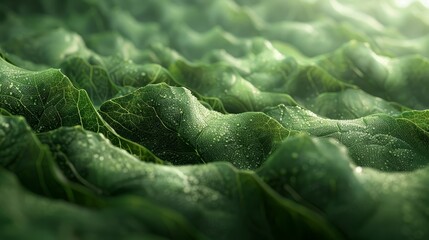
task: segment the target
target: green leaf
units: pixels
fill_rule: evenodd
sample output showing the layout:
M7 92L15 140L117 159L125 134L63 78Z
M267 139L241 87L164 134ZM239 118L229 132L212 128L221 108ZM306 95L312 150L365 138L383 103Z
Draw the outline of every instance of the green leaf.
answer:
M324 117L336 119L353 119L367 116L378 113L384 113L388 115L396 115L407 109L397 104L391 103L377 97L375 97L366 93L361 90L353 89L348 89L343 91L328 93L322 93L316 98L310 101L308 105L310 110Z
M122 136L145 146L161 158L176 164L192 164L219 161L229 161L239 168L253 169L259 166L281 140L291 134L274 120L261 113L248 113L225 115L208 109L201 105L193 95L186 88L172 87L165 84L158 84L145 86L126 96L109 100L100 107L100 113L107 122Z
M429 148L429 134L421 129L411 122L400 118L396 118L388 115L378 114L352 120L336 120L323 118L318 116L310 111L298 107L282 106L266 110L266 113L278 121L287 129L307 132L314 136L325 137L331 137L336 139L347 147L351 156L357 165L370 167L385 171L407 171L423 167L428 164Z
M71 81L76 88L86 90L91 99L95 106L99 106L103 102L115 96L119 91L119 90L112 80L110 76L103 65L97 63L97 59L90 57L88 61L80 57L72 57L69 58L61 64L61 70ZM90 63L95 62L95 65Z
M429 239L427 201L425 197L429 156L428 38L429 15L421 0L404 7L399 1L305 0L213 0L145 0L62 0L2 0L0 4L0 194L0 239L324 239Z
M429 110L425 110L421 111L414 110L412 111L406 111L401 113L400 118L403 118L411 121L419 127L427 132L429 132Z
M167 70L156 64L138 65L128 61L113 57L107 58L101 58L96 55L93 55L87 58L77 57L69 58L61 64L61 69L70 79L75 87L81 89L85 89L88 93L95 105L98 106L105 101L119 94L127 88L133 89L152 83L156 83L165 82L171 84L175 83Z
M173 48L177 50L186 58L192 60L201 59L208 51L219 49L223 49L232 55L237 57L245 55L249 50L249 41L241 39L219 27L214 27L208 31L198 32L185 25L180 25L174 24L175 28L171 29L171 35L176 37L172 41Z
M3 45L6 51L34 63L41 64L52 67L57 67L61 61L72 55L78 55L87 56L91 53L87 49L83 40L78 34L70 32L62 28L58 28L58 29L37 33L33 35L23 37L22 39L13 39Z
M134 91L136 88L152 84L164 82L170 85L179 85L167 70L159 65L155 64L146 64L142 65L127 61L114 57L104 58L94 54L88 58L74 57L69 58L61 64L61 70L68 76L75 87L86 90L95 106L98 107L104 102L114 97L126 95ZM196 93L195 94L199 100L208 107L221 112L226 112L222 103L218 98L212 97L206 97Z
M317 63L335 77L346 82L354 84L358 86L363 90L371 94L382 98L388 101L395 101L406 106L418 109L423 109L429 107L429 98L426 93L427 91L423 86L428 85L429 73L428 69L429 65L429 60L419 56L410 56L399 58L391 58L376 54L368 44L352 41L338 50L319 59Z
M55 156L65 160L73 170L75 181L91 188L96 187L102 195L114 197L118 196L131 195L144 199L151 203L156 203L181 215L200 231L211 238L229 239L234 238L258 239L299 238L320 238L335 239L340 237L337 232L318 214L292 202L281 198L267 187L255 174L245 171L240 171L225 163L215 163L203 165L178 167L174 166L165 166L139 161L124 151L113 146L103 136L75 128L63 128L43 134L42 140L49 144Z
M107 202L109 207L100 210L88 209L61 201L44 198L30 193L21 187L16 178L9 172L0 167L0 205L9 207L3 209L0 214L0 239L26 239L30 238L41 239L92 239L96 238L111 239L117 239L121 238L136 239L143 237L150 239L174 238L179 239L206 239L200 234L184 219L178 214L141 199L123 198L117 198Z
M333 51L349 41L353 39L362 40L367 40L365 34L360 33L345 24L339 24L331 19L322 20L320 19L313 22L295 22L283 21L269 25L265 28L263 33L267 39L285 42L294 46L307 56L312 57Z
M275 106L279 104L292 105L296 105L296 103L288 94L262 92L231 69L221 64L213 65L192 65L185 62L178 61L170 67L171 74L176 78L178 83L204 96L219 98L227 111L235 113L250 111L260 111L266 107Z
M91 192L75 184L70 183L60 171L52 156L47 146L43 145L29 127L23 118L14 116L6 117L0 116L0 152L0 166L15 173L22 185L34 192L43 195L59 198L66 199L73 202L83 203L87 205L98 205L99 203L91 196Z
M74 88L69 79L58 70L52 69L41 71L30 71L19 68L8 63L0 57L0 107L14 115L21 115L25 117L29 125L37 132L42 132L54 129L63 126L72 126L79 125L88 130L105 134L114 144L121 147L147 161L161 161L143 147L119 136L115 132L98 114L85 91Z
M256 173L278 192L284 196L311 208L318 209L336 227L348 238L353 239L424 239L429 236L429 232L426 227L429 222L424 207L427 201L425 187L428 181L428 167L418 170L403 173L393 172L387 173L368 168L357 167L354 163L356 160L350 157L346 148L331 139L316 139L304 135L289 138L270 157ZM384 230L379 230L381 225Z

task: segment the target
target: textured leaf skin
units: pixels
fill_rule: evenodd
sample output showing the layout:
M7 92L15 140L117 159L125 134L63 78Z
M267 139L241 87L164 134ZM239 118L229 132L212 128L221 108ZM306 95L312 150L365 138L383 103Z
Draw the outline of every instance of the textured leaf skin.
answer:
M424 226L428 225L427 212L420 207L426 204L427 199L422 190L428 181L427 166L418 170L402 173L387 173L364 167L357 167L344 146L330 139L317 139L304 135L288 138L257 172L259 176L282 195L308 206L318 209L340 229L348 239L424 239L429 236L429 232ZM376 230L382 225L385 231Z
M41 136L42 141L48 144L57 160L67 161L62 170L68 172L67 177L79 183L92 189L96 189L101 195L110 197L132 195L165 207L179 213L194 224L195 228L211 238L230 239L236 237L250 239L277 239L282 237L299 238L309 238L316 237L331 239L339 239L340 235L332 228L316 213L287 200L281 198L269 188L252 172L238 170L227 163L213 163L204 165L186 166L181 167L160 165L142 162L130 155L125 151L112 146L105 137L77 128L62 128L51 132L45 133ZM274 215L278 217L271 218Z
M0 207L0 239L330 239L374 240L383 239L429 240L429 212L427 190L429 151L429 10L416 1L408 6L398 6L405 1L299 0L62 0L0 0Z
M275 106L279 104L292 105L296 105L296 103L289 95L277 93L261 92L250 83L237 74L226 67L220 65L200 66L193 66L183 62L179 61L170 67L170 71L180 84L188 88L200 93L205 96L216 97L220 99L227 111L235 113L250 111L260 111L265 108L271 106Z
M174 238L179 239L207 239L203 235L199 234L188 222L175 213L159 207L142 199L137 199L130 197L124 197L110 200L104 203L104 208L96 210L84 208L64 202L35 195L22 187L12 173L0 168L0 192L2 196L0 203L9 207L0 212L0 218L3 223L0 228L0 238L5 239L24 239L30 236L39 239L72 239L76 238L83 239L92 239L96 238L111 239L125 238L136 239L143 237L150 239Z
M105 134L115 144L148 161L156 161L160 162L160 160L144 147L121 137L117 135L111 127L103 121L95 109L86 92L75 88L67 77L58 70L52 69L41 71L30 71L14 66L0 58L0 86L1 90L0 99L0 108L4 109L11 114L24 116L31 127L38 132L42 132L54 129L63 126L72 126L79 125L86 129Z
M298 107L278 106L278 107L267 110L267 114L282 123L284 127L288 129L307 132L314 136L333 138L345 145L353 158L358 165L370 167L385 171L408 171L420 168L428 164L429 144L429 135L413 123L400 117L396 118L388 115L379 114L352 120L336 120L323 118L318 116L310 111Z
M417 55L406 56L398 58L391 58L377 54L368 44L361 43L353 41L334 52L324 57L319 60L319 65L327 70L332 75L337 78L358 86L363 90L373 95L380 97L389 101L395 101L403 104L403 105L417 109L423 109L427 107L429 103L429 96L426 94L427 90L429 71L429 62L427 59Z
M245 113L234 115L226 115L207 109L185 88L173 87L163 84L149 85L123 97L109 100L100 107L100 113L107 122L121 135L126 138L146 146L153 152L162 158L175 164L189 164L204 163L216 161L229 161L238 168L251 169L258 167L265 158L283 138L288 136L292 133L285 129L273 119L261 113Z

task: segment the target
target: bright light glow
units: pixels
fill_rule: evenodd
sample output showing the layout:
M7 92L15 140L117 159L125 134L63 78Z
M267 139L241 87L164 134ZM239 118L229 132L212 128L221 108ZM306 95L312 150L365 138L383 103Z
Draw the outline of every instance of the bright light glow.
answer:
M395 0L395 2L398 6L402 7L406 7L413 3L414 2L421 2L425 7L429 8L429 0Z
M362 174L362 169L363 171L362 167L359 167L359 166L355 168L355 172L360 174L361 172Z

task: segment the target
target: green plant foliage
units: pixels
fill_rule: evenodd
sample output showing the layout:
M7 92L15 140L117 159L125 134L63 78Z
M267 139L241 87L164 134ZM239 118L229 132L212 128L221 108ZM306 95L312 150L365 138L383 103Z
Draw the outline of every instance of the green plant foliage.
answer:
M320 210L329 219L350 239L378 239L387 237L393 239L423 239L429 236L429 232L425 227L428 223L427 213L420 208L425 205L427 201L424 190L428 180L427 166L420 169L403 173L388 173L369 168L356 166L344 146L330 139L317 139L302 135L286 140L283 144L267 161L257 172L262 179L284 196L292 198L306 206ZM377 230L382 225L386 231Z
M285 199L280 198L252 173L238 170L226 163L221 163L181 167L160 165L142 162L130 155L125 151L113 146L102 136L76 128L62 128L40 135L41 140L49 145L57 161L63 161L62 170L67 173L67 177L91 189L103 196L113 197L127 195L132 195L150 202L169 208L193 222L198 230L211 238L230 238L239 237L256 239L265 238L279 238L283 236L297 238L307 238L313 236L332 238L338 237L337 233L316 213ZM279 219L276 223L266 216L278 215Z
M67 77L58 70L54 69L50 69L41 71L30 71L19 68L8 63L3 59L0 58L0 78L1 84L0 107L13 115L19 115L24 116L29 124L35 131L40 132L51 130L63 126L72 126L79 125L88 130L104 133L111 141L143 159L150 161L161 161L145 148L135 143L121 137L101 118L94 107L85 90L79 90L75 88Z
M361 118L352 120L338 120L322 118L307 110L297 107L289 107L281 105L275 108L267 109L266 113L280 122L285 128L293 130L303 131L315 136L324 137L328 137L336 139L347 147L351 155L358 165L363 166L367 166L381 170L388 171L404 171L411 170L425 166L428 162L429 146L427 143L429 140L429 134L418 127L412 122L399 117L394 117L383 114L376 114Z
M149 85L123 97L110 100L104 103L100 108L100 113L107 122L122 136L147 147L158 156L175 164L188 164L205 163L215 161L229 161L239 168L252 169L257 167L282 139L290 135L290 132L273 119L260 112L248 112L235 115L231 114L225 115L206 108L185 88L173 87L163 84Z
M345 239L401 239L420 240L429 239L429 202L426 198L429 156L429 9L417 0L405 6L395 0L362 1L342 0L162 0L19 0L1 0L0 5L0 206L0 239Z

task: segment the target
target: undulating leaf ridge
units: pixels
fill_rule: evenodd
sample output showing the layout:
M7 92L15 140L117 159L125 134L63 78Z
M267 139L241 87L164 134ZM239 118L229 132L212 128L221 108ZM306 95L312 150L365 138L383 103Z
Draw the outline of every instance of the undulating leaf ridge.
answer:
M105 207L96 211L95 209L87 209L61 201L34 195L23 188L13 174L0 167L0 192L2 196L0 203L7 207L0 214L0 218L4 224L0 225L0 238L5 239L24 239L30 237L40 239L71 239L75 238L84 239L114 239L123 238L136 239L143 236L150 239L168 238L183 239L206 239L206 237L198 232L182 217L174 212L147 201L141 198L121 197L110 199L103 204Z
M223 114L206 108L185 88L169 86L165 84L155 84L141 88L126 96L109 100L100 106L100 113L107 122L122 136L145 146L162 159L169 161L175 164L193 164L217 161L229 161L238 168L251 169L257 168L282 139L292 134L273 119L260 112L248 112L240 114Z
M31 231L32 236L47 239L78 237L82 239L91 239L95 236L110 239L121 237L153 236L184 239L205 239L204 235L197 232L188 222L175 212L149 202L145 199L122 196L111 198L101 198L104 192L100 189L85 182L82 176L84 172L77 172L75 166L62 151L61 142L73 143L80 147L75 153L85 152L88 147L97 147L101 157L110 158L109 161L121 160L113 157L126 157L135 161L141 160L121 149L119 155L111 156L105 152L105 148L117 149L103 135L85 131L80 127L60 128L56 130L38 134L34 133L22 117L10 116L0 116L0 149L7 149L0 152L0 191L3 197L0 201L9 207L0 214L0 219L5 219L10 225L1 226L0 236L7 238L26 238ZM98 141L104 142L101 146L82 144L82 139L75 137L80 134L85 137L90 136ZM93 209L87 209L55 200L62 199ZM22 189L20 184L38 195L38 197ZM62 136L62 141L54 141L52 136ZM62 232L60 227L67 227L70 232ZM90 152L87 160L94 158L94 153ZM144 225L136 229L135 223ZM90 137L84 140L91 143ZM16 178L12 177L11 172L15 174ZM43 198L40 194L51 198Z
M85 90L79 90L75 88L67 77L58 70L51 69L40 71L30 71L14 66L0 58L0 107L12 114L24 116L31 127L38 132L42 132L54 129L63 126L72 126L79 125L86 129L105 134L115 144L127 150L143 159L151 161L161 161L144 147L117 135L115 131L107 124L103 120L95 109Z
M281 104L290 105L296 105L296 103L288 94L262 92L231 69L225 66L219 65L192 66L184 62L179 61L170 67L170 71L180 84L205 96L214 97L218 97L227 111L235 113L251 111L260 111L264 108Z
M389 101L395 101L412 108L419 109L426 109L429 105L429 99L427 94L429 77L429 60L418 55L414 55L398 58L391 58L376 54L368 44L361 43L353 41L327 56L323 56L317 61L319 65L335 77L349 83L357 85L363 90L375 96L380 97Z
M113 197L125 195L132 195L152 203L161 205L184 216L192 222L194 227L209 238L228 239L234 238L259 239L276 239L285 237L296 238L310 238L314 237L332 239L337 239L342 237L315 212L299 206L288 200L280 198L270 189L253 173L238 170L226 163L212 163L204 165L186 166L181 167L171 166L164 166L140 161L126 152L111 145L105 138L100 135L77 128L63 128L40 135L42 141L48 144L58 160L63 158L74 171L68 177L85 186L99 189L100 195ZM270 218L273 214L279 217L277 222Z
M157 56L163 58L167 50L160 50L160 42L149 50L145 52L133 51L128 54L118 53L117 56L123 56L124 60L112 58L105 60L90 52L80 38L76 37L76 33L66 31L61 28L52 30L38 32L8 41L5 46L12 45L11 50L7 53L12 62L25 68L36 69L46 68L46 66L56 67L60 66L65 70L65 74L72 80L76 87L86 89L97 106L118 91L120 95L135 90L120 84L137 83L137 86L142 86L144 82L154 80L140 75L141 71L148 71L147 66L131 63L127 60L136 60L140 62L145 59L163 64L167 67L173 65L170 69L177 79L171 79L168 73L161 76L171 84L180 84L193 90L203 101L207 98L209 103L215 110L232 112L257 111L265 107L270 107L280 103L295 104L288 94L304 106L311 108L311 104L317 96L325 92L337 92L355 86L340 81L308 60L303 64L298 64L289 56L289 52L281 53L272 46L270 42L259 38L244 39L231 36L220 29L204 33L195 32L194 42L189 47L201 46L201 49L187 50L173 44L182 54L186 52L208 52L203 58L210 61L225 61L233 67L227 67L229 73L222 76L215 76L226 70L224 64L218 64L193 68L189 69L184 58L174 53L167 54L168 58L172 58L180 61L166 63ZM55 42L57 38L66 39L58 43L49 52L39 66L27 61L31 57L36 57L47 50L44 42ZM239 84L221 87L224 84L218 84L215 89L208 91L200 86L213 86L208 83L213 82L218 78L225 79L221 82L231 82L236 78L240 79ZM26 45L24 52L18 43L35 36L41 36L40 44ZM249 89L248 94L237 93L238 86ZM111 86L114 79L118 79L119 87ZM227 51L226 55L221 52L219 57L216 52L223 48ZM212 72L216 73L201 76L200 71ZM364 111L358 109L355 113L359 118ZM109 76L105 76L105 72L101 70L99 65L103 65ZM173 41L184 38L174 34ZM100 85L100 89L94 90L94 85ZM195 77L198 82L204 82L204 85L196 84ZM213 47L213 43L220 44L219 47ZM365 97L372 101L372 96L368 95ZM232 52L239 48L241 53ZM182 34L181 30L174 28L178 33ZM132 53L137 57L128 57ZM325 104L324 108L328 108L330 104ZM233 45L222 45L222 42ZM222 95L214 96L214 92ZM214 102L210 99L220 99ZM186 27L185 32L191 30ZM116 70L110 72L111 67ZM320 100L319 105L325 102ZM81 61L88 62L84 65Z
M426 166L429 160L429 144L428 146L429 137L428 133L419 128L412 122L399 117L395 117L383 114L372 115L365 117L352 120L339 120L323 118L303 108L280 105L278 107L266 110L266 113L281 123L287 129L307 132L314 136L334 138L346 146L357 165L370 167L386 171L408 171L420 168Z
M429 236L429 232L425 227L428 223L426 207L427 195L424 189L428 181L427 166L421 169L402 173L397 172L393 173L380 172L371 168L355 166L356 159L351 157L345 147L337 142L330 139L317 139L304 135L288 138L270 157L256 173L278 192L284 196L310 207L318 209L345 234L346 239L424 239ZM378 229L383 225L383 231Z
M91 196L91 192L84 188L78 186L69 182L61 172L59 168L47 146L41 143L35 134L30 128L22 117L10 116L0 116L0 146L2 150L0 153L0 166L10 171L14 172L17 177L23 186L35 193L52 197L65 199L72 202L82 203L88 205L97 205L98 201ZM24 152L22 149L26 149Z
M29 61L46 66L50 66L55 67L70 55L88 56L91 52L87 49L83 40L78 34L68 31L62 28L58 28L52 30L36 32L32 35L26 36L19 38L13 39L3 45L4 50L9 53L20 57L27 61Z
M309 110L318 114L318 115L333 119L355 119L379 113L384 113L390 115L396 115L408 109L398 104L386 101L381 98L371 96L363 91L358 89L347 89L347 90L336 92L331 92L323 93L311 100L307 106Z
M416 111L418 110L414 110L410 111L405 111L401 113L400 118L403 118L411 121L418 126L424 130L428 132L429 132L429 112L428 110Z
M182 85L172 76L168 70L157 64L134 64L131 60L127 61L117 57L101 57L93 53L89 58L76 57L70 57L61 64L61 69L70 79L75 87L86 90L95 106L98 107L104 102L114 97L122 96L130 93L141 87L145 86L149 84L164 83L174 86ZM222 112L226 112L223 102L217 97L202 95L198 92L194 92L200 101L208 107Z
M118 95L124 95L140 87L150 84L164 82L174 86L174 80L166 70L160 66L155 64L147 65L137 65L118 58L101 58L94 54L88 58L76 57L71 57L61 64L61 69L71 80L74 86L86 90L96 106L100 105L104 102Z
M23 0L19 1L3 0L0 4L0 196L0 204L4 209L0 215L0 239L286 239L427 239L429 219L425 187L428 178L429 144L428 84L429 74L429 14L423 3L416 1L405 7L403 1L383 0L378 1L326 0L311 1L283 0L177 0L173 1L105 0Z

